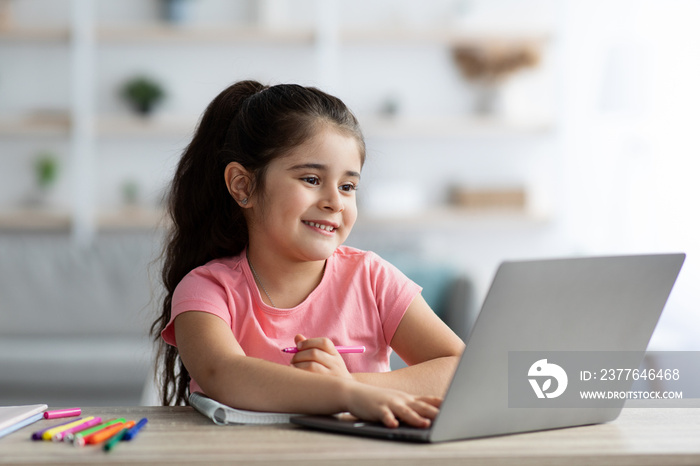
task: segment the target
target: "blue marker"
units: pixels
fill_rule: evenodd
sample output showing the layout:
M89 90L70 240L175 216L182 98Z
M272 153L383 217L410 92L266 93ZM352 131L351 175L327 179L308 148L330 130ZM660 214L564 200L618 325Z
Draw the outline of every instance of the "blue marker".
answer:
M133 439L144 425L148 422L147 418L142 418L138 423L131 428L127 430L127 431L122 438L122 440L124 440L128 441Z

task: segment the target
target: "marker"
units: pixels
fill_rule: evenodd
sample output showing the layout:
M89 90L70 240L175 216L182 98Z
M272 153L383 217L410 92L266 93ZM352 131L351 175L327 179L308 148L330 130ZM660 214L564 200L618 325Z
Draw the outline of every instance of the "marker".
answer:
M115 445L121 441L126 433L130 430L128 427L124 427L115 435L108 440L105 444L103 448L106 452L110 451Z
M77 420L70 423L61 425L50 429L42 433L42 440L51 440L54 435L58 434L81 424L94 418L94 415L86 418L81 418Z
M74 434L69 434L66 438L67 441L71 441L77 446L83 446L85 443L84 438L94 433L104 429L112 425L120 422L122 423L126 422L125 418L115 418L81 432L78 432Z
M63 423L45 428L35 432L31 435L32 440L42 440L42 437L45 432L52 429L69 424L73 423L75 421L67 421ZM43 417L43 412L42 414L42 419Z
M122 429L127 428L131 428L135 423L134 421L130 421L126 423L118 423L100 431L94 433L84 439L86 443L90 444L94 444L101 443L111 438L119 433Z
M56 442L60 442L66 440L69 434L74 434L95 426L101 423L102 420L101 417L94 417L96 418L86 420L80 424L77 425L66 430L53 435L52 440Z
M141 429L148 422L148 418L142 418L136 425L129 429L128 430L125 434L123 438L123 440L128 441L132 440L138 433Z
M336 350L341 354L352 353L364 353L366 350L365 346L335 346ZM294 347L288 347L283 349L280 351L287 353L295 353L299 352L298 348Z
M46 419L52 419L68 417L72 417L81 415L81 408L71 408L69 409L53 410L44 412L43 417Z

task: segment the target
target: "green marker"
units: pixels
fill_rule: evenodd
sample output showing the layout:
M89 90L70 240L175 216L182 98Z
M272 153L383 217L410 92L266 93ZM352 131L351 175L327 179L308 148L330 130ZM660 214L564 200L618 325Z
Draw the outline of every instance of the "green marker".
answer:
M120 442L126 433L126 432L130 429L126 428L121 429L118 433L108 440L104 447L103 447L105 451L110 451L116 444Z
M112 419L108 421L91 428L84 431L79 432L75 434L71 437L69 433L68 440L73 442L74 445L79 446L83 446L84 442L83 438L93 433L103 429L119 422L126 422L125 418L119 418L115 419Z

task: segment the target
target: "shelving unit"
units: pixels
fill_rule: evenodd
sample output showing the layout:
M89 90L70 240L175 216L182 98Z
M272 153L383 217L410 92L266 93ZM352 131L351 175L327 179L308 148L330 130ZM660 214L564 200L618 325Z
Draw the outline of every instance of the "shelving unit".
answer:
M78 243L87 244L101 230L126 228L155 228L163 217L157 207L129 208L122 209L96 205L95 196L95 176L101 145L127 140L188 139L197 121L198 115L160 115L147 120L126 114L101 114L96 101L103 97L96 95L96 61L101 47L137 46L142 47L178 47L186 43L188 47L220 45L308 48L316 58L318 84L337 78L340 50L344 45L369 46L376 42L401 44L407 46L427 43L443 47L494 40L513 40L543 43L550 39L547 31L467 31L450 28L396 28L361 30L342 26L333 0L318 0L316 7L318 18L314 26L272 28L254 24L242 27L208 26L176 26L160 22L135 26L108 26L97 23L93 0L71 0L72 16L68 27L22 25L0 28L0 46L11 47L17 44L62 44L69 48L72 62L70 68L73 95L70 106L62 114L0 116L0 138L8 140L49 137L65 139L71 147L70 159L74 191L70 205L65 212L25 209L0 205L0 230L30 230L69 231ZM359 115L367 136L386 139L412 137L439 138L443 137L462 138L513 135L543 135L551 131L554 124L546 119L522 120L460 116L428 117ZM434 221L449 219L455 212L443 209ZM469 217L487 219L492 217L478 213ZM370 224L381 225L381 221L367 220Z

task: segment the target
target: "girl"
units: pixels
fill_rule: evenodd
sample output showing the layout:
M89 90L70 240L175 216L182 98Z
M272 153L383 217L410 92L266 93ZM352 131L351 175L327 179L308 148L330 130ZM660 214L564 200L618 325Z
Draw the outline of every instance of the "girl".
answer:
M325 414L348 411L362 419L379 421L397 427L399 419L413 426L427 427L435 416L464 344L436 315L421 297L419 287L375 254L343 246L357 218L356 194L365 157L365 144L356 119L341 101L316 89L293 85L265 86L250 80L231 85L210 103L177 168L168 199L173 225L164 253L163 279L166 291L161 314L150 330L159 343L164 380L163 404L186 403L188 391L200 391L225 404L248 410ZM410 367L389 372L391 347ZM364 354L339 354L335 345L365 345ZM292 355L280 350L293 345L299 350Z

